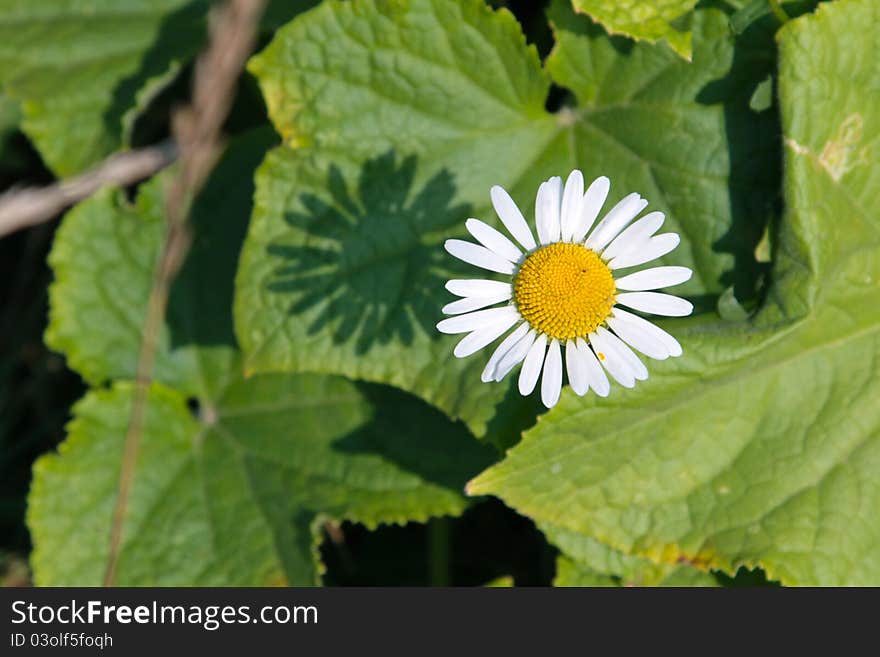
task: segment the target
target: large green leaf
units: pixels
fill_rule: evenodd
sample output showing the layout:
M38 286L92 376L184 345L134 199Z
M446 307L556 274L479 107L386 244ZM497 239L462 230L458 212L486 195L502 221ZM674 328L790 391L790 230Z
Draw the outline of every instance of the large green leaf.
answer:
M137 112L202 44L208 0L39 0L1 0L0 5L0 79L7 93L21 102L24 115L23 128L36 145L48 166L59 175L70 175L94 163L121 146Z
M48 260L56 277L50 289L49 324L45 338L48 345L67 356L68 365L94 386L115 379L134 379L152 276L165 228L164 190L169 178L159 177L141 186L136 201L130 202L122 190L106 189L71 209L61 225ZM228 370L235 346L230 314L235 263L247 225L253 191L252 174L267 150L277 139L270 129L257 129L233 141L193 207L191 221L197 238L172 291L167 322L159 335L154 378L185 392L210 398L220 378L215 370Z
M876 101L880 71L870 53L878 47L878 34L863 27L880 23L880 6L871 0L845 0L820 6L816 13L790 22L780 32L779 92L786 149L784 188L787 207L776 243L773 282L764 307L751 322L720 322L702 318L680 322L676 328L686 355L656 372L646 384L598 403L566 395L503 461L468 485L473 493L495 493L523 514L594 538L617 549L667 563L686 562L733 571L740 565L761 565L770 577L788 584L880 584L880 484L876 475L880 466L880 389L874 366L880 354L880 169L872 165L880 142L880 106Z
M313 529L320 517L355 520L371 526L387 522L425 521L429 516L459 513L466 503L459 492L469 470L476 471L491 458L462 427L454 427L436 411L408 395L380 386L358 386L338 377L267 375L230 382L219 399L193 417L182 394L156 384L150 392L142 444L129 501L117 585L219 585L312 584L318 580ZM35 466L27 516L35 546L32 561L37 583L44 585L100 585L106 561L124 437L130 413L131 385L121 382L109 390L93 391L74 408L74 418L58 454L45 456Z
M477 0L408 0L392 3L358 0L327 3L288 24L249 66L261 83L274 125L285 141L258 170L255 208L236 285L236 330L250 371L314 371L398 385L466 421L474 432L511 443L534 413L534 400L520 401L509 385L483 385L478 378L487 356L458 361L451 356L454 340L433 329L450 297L442 288L447 277L482 275L458 264L441 250L444 238L462 234L468 215L496 223L487 193L492 184L503 184L525 210L532 207L539 181L579 166L590 176L610 175L613 201L636 189L668 214L668 226L684 234L674 262L693 266L697 275L681 290L711 308L717 294L732 284L751 289L758 271L753 255L774 197L776 145L772 118L750 111L747 100L770 66L765 53L736 47L721 11L699 12L695 20L695 64L689 65L663 46L621 44L560 3L553 13L559 43L547 67L556 81L574 90L581 105L550 116L544 109L550 81L512 16L505 10L493 11Z
M452 232L459 232L474 200L485 206L490 184L519 177L559 127L542 109L549 85L533 48L527 48L514 18L507 11L495 13L476 0L456 3L436 0L384 3L368 1L328 3L292 22L250 66L260 79L273 122L286 144L270 154L257 176L256 206L238 277L236 304L237 331L251 370L279 369L329 372L393 384L415 392L454 415L464 417L477 433L485 433L508 389L479 383L480 362L450 359L451 341L440 339L433 326L446 299L444 280L462 271L443 254L442 241ZM497 159L514 165L500 175L484 162Z
M570 0L576 10L587 14L600 23L612 34L621 34L639 40L653 42L664 40L678 55L691 60L691 36L689 23L693 9L699 0Z
M565 2L557 0L549 12L557 42L546 66L556 82L572 90L580 105L572 112L570 132L558 149L568 157L564 167L578 165L609 174L613 187L619 179L625 191L636 190L668 216L664 228L681 233L683 243L666 261L689 266L695 270L694 280L678 289L687 296L716 295L732 284L741 299L751 295L759 270L753 251L772 212L779 185L778 121L771 112L756 114L748 105L755 87L772 71L772 34L760 29L735 40L730 36L727 16L716 10L698 11L694 17L694 62L689 64L663 47L631 44L620 38L610 38L587 18L576 16Z
M127 520L118 584L263 584L268 582L313 583L316 577L310 528L321 515L367 523L423 521L432 516L459 513L467 503L461 491L466 480L491 463L496 454L421 400L384 386L352 383L335 376L259 375L244 380L232 329L232 287L238 253L250 211L253 169L275 138L270 130L258 130L233 141L193 208L194 244L172 291L168 317L159 339L155 383L147 403L147 417ZM49 343L66 354L70 364L95 385L115 381L110 390L93 390L78 406L59 454L45 457L36 467L28 520L35 541L34 566L37 580L45 584L99 584L103 572L120 469L120 457L130 411L131 385L123 380L134 378L145 306L163 230L163 176L144 184L132 205L119 190L107 191L77 206L65 219L49 257L57 278L51 292Z

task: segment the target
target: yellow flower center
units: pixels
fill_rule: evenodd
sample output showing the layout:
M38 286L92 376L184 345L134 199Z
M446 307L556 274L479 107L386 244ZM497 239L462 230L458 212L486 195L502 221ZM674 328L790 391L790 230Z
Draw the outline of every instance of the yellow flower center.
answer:
M608 317L614 303L616 286L610 270L595 252L579 244L563 243L554 243L540 248L526 258L514 279L514 300L521 315L535 329L560 340L586 336L597 328Z

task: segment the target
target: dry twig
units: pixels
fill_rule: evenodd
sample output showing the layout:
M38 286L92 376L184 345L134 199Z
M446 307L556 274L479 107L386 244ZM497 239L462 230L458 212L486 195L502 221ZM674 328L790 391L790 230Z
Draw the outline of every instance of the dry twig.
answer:
M230 0L212 17L210 45L196 63L191 105L175 112L172 118L172 131L179 150L179 171L166 196L167 230L159 261L156 267L143 328L134 396L128 429L126 433L117 499L113 515L108 559L104 586L114 585L119 560L123 529L145 417L147 397L154 365L157 337L163 321L171 284L184 260L191 241L187 220L191 200L198 193L215 163L221 149L221 128L233 101L237 79L254 45L259 21L266 0Z
M60 214L64 209L91 195L102 187L110 185L119 186L129 185L151 176L172 162L178 153L175 144L170 140L157 145L114 155L91 170L80 175L43 187L29 187L11 190L0 196L0 238L21 229L45 222Z

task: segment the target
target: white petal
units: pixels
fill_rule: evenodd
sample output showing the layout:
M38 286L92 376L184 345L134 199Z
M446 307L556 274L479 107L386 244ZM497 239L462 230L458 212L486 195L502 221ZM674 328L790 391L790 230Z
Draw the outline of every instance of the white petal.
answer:
M483 348L495 340L508 330L513 324L520 320L520 317L511 317L490 326L473 331L460 341L456 346L453 352L456 357L463 358L471 355L477 351Z
M586 372L589 385L600 397L607 397L610 391L610 384L595 354L586 341L581 338L577 338L577 348L582 355L586 366Z
M452 315L474 311L500 302L509 300L511 297L511 290L497 292L494 296L476 297L467 297L457 300L446 305L442 309L443 314Z
M582 396L589 390L589 384L586 360L584 355L577 347L575 340L568 340L565 346L566 367L569 383L572 389L577 395Z
M520 374L518 384L520 393L524 396L529 394L533 391L541 372L547 342L547 338L545 334L540 334L531 346L525 358Z
M495 210L504 225L513 237L527 250L532 250L537 246L532 233L527 223L518 207L507 192L501 187L497 185L491 188L490 195Z
M447 282L445 286L448 291L460 297L486 297L495 296L504 292L511 293L512 289L511 283L482 279L452 279Z
M631 292L616 295L616 301L625 306L644 312L660 315L677 317L690 315L694 306L688 301L679 297L667 294L654 292Z
M616 322L638 327L641 332L650 334L664 345L670 356L676 357L681 356L682 352L681 346L677 340L667 332L649 321L632 313L615 306L612 310L612 315ZM636 344L630 343L637 348L639 348Z
M610 188L610 182L607 177L601 176L592 182L585 194L582 200L578 224L573 234L572 239L573 243L582 241L592 226L607 198Z
M607 324L620 339L647 356L659 360L666 360L670 355L667 345L652 332L644 329L641 325L626 321L615 315L606 319Z
M595 251L600 252L615 237L647 206L648 202L637 194L633 193L621 200L602 220L596 227L587 239L585 245Z
M440 332L450 334L464 333L495 325L503 322L510 318L516 318L520 317L519 313L513 305L477 311L445 319L437 323L437 328Z
M559 240L560 230L561 190L562 185L560 177L554 176L540 185L536 198L535 215L539 241L543 246Z
M561 237L562 241L571 241L572 236L580 223L581 207L584 191L584 179L581 171L575 169L570 174L566 182L562 199L560 224L561 228Z
M619 355L627 364L636 380L646 380L648 377L648 371L646 367L636 355L620 338L609 331L606 328L599 326L596 332L602 335Z
M664 213L655 211L648 214L636 221L617 236L602 253L602 257L607 261L617 256L628 252L632 249L644 244L662 225L665 219Z
M504 339L495 350L486 365L481 375L481 379L484 383L492 381L495 376L496 367L500 361L516 343L520 341L529 330L529 326L527 322L522 322L519 326Z
M544 405L548 408L552 408L558 401L561 393L562 377L562 364L561 353L559 343L556 339L551 339L544 363L541 390L541 398Z
M499 382L518 364L525 358L536 339L536 332L533 330L530 331L508 350L508 351L501 359L495 369L494 379Z
M617 256L607 263L611 270L639 265L663 256L677 247L680 242L680 236L675 233L666 233L649 238L647 242L641 243L634 248Z
M522 256L522 252L505 236L494 228L483 222L474 218L469 218L465 224L467 229L473 237L483 244L487 248L502 257L512 262L517 262Z
M651 290L668 287L680 284L690 279L692 275L692 270L686 267L678 266L661 266L640 271L628 275L616 280L617 289L634 291Z
M612 343L607 339L607 335L602 335L597 331L589 335L589 339L595 353L602 365L613 378L624 387L631 388L635 386L635 377L631 369L624 358L619 354Z
M505 274L513 274L515 270L514 264L482 246L458 239L450 239L445 242L445 249L453 256L465 262L481 268Z

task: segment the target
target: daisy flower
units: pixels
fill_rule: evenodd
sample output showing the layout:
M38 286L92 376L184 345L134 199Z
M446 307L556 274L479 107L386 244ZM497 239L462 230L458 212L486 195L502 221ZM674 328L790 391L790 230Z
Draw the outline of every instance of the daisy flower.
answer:
M652 212L634 221L649 203L637 193L628 194L594 226L611 186L608 177L598 177L585 191L582 172L573 170L563 187L561 177L553 177L539 185L535 207L537 241L516 204L501 186L492 187L490 194L495 211L516 243L479 219L469 218L465 227L479 244L457 239L446 240L445 247L452 256L477 267L510 277L508 281L481 279L448 281L445 288L461 298L444 306L443 313L454 316L437 323L439 332L466 335L454 348L455 357L466 358L511 331L493 352L481 375L484 382L500 381L522 362L518 383L521 395L530 395L541 378L541 399L548 408L555 406L561 393L564 360L570 386L579 396L591 389L604 398L611 389L606 373L627 389L649 376L646 367L630 347L650 358L661 360L682 354L681 346L670 334L621 306L641 312L667 316L689 316L694 306L684 298L652 291L689 281L693 271L682 266L658 266L620 276L620 271L646 263L671 252L681 241L676 233L655 234L665 219L663 212Z

